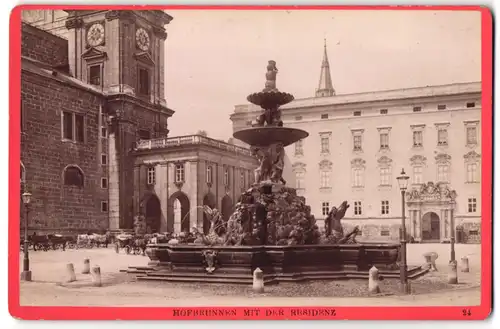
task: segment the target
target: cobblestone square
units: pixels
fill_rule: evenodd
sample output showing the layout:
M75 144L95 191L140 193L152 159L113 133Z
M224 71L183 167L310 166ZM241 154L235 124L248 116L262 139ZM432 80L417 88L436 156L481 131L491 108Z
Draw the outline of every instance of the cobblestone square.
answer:
M161 283L137 282L133 275L120 272L130 266L146 266L149 260L146 256L118 254L111 248L69 250L65 251L31 252L30 256L34 282L21 282L21 305L68 306L247 306L262 305L269 306L376 305L460 305L464 306L478 305L480 301L480 245L456 245L457 260L464 256L468 256L470 264L470 273L459 272L459 285L450 285L446 283L447 264L449 257L449 244L410 244L408 248L408 264L417 266L423 262L422 254L429 251L435 251L440 255L436 262L439 271L427 274L413 282L414 294L407 296L398 296L396 279L383 281L381 286L382 292L379 296L371 297L367 294L367 281L324 281L305 283L282 284L267 287L264 294L257 295L252 292L251 286L241 285L229 285L222 289L216 284ZM85 258L90 259L91 265L99 265L102 273L103 287L91 287L89 275L81 274ZM60 286L65 277L66 263L74 263L77 281L69 287Z

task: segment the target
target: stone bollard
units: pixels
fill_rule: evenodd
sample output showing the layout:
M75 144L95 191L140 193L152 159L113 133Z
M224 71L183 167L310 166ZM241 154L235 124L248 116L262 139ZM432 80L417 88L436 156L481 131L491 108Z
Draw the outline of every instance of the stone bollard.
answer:
M448 278L448 283L451 284L456 284L458 283L457 266L457 261L450 261L448 267L449 267Z
M431 271L438 271L436 264L437 263L435 263L438 257L438 254L435 252L428 252L423 254L424 257L426 262L425 267Z
M253 274L253 288L254 292L259 293L263 293L264 291L264 284L263 273L261 269L260 268L256 268Z
M88 259L84 259L83 270L82 269L82 274L89 274L90 272L90 260Z
M376 294L381 292L379 286L380 282L379 271L374 265L369 271L369 276L368 289L369 293L373 293Z
M97 287L103 286L102 285L101 278L101 274L100 267L97 265L93 267L91 272L93 285Z
M66 281L67 283L76 281L76 276L74 268L74 266L72 263L68 263L66 266L67 277Z
M469 264L469 260L467 256L465 256L461 258L461 272L468 272L470 271Z

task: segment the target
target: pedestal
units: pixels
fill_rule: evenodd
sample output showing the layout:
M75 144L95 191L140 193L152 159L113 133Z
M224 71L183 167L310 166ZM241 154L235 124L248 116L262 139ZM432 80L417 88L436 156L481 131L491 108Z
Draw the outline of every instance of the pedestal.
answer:
M21 281L32 281L32 272L30 271L25 271L21 272Z

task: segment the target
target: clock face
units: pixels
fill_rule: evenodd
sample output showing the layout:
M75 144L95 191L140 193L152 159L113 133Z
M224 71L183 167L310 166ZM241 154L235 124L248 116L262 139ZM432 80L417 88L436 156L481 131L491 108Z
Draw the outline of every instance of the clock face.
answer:
M138 48L142 50L143 51L148 51L150 44L150 40L149 35L145 29L141 28L139 28L136 32L136 40Z
M87 34L87 41L89 45L93 47L102 44L104 40L104 27L101 23L97 23L95 24L94 24L88 29Z

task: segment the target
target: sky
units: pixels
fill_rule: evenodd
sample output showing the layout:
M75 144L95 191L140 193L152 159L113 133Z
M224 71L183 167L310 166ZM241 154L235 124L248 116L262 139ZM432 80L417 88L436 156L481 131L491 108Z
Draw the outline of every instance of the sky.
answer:
M464 82L481 81L481 20L479 12L425 11L366 11L353 10L295 11L171 10L166 12L175 18L166 26L168 34L165 47L166 59L165 77L167 105L176 112L169 120L169 136L188 135L204 129L210 137L226 140L232 136L232 125L229 117L235 105L248 103L245 97L264 88L267 60L276 60L278 69L277 88L292 94L297 98L313 97L318 84L325 40L326 40L333 84L337 94L344 94Z

